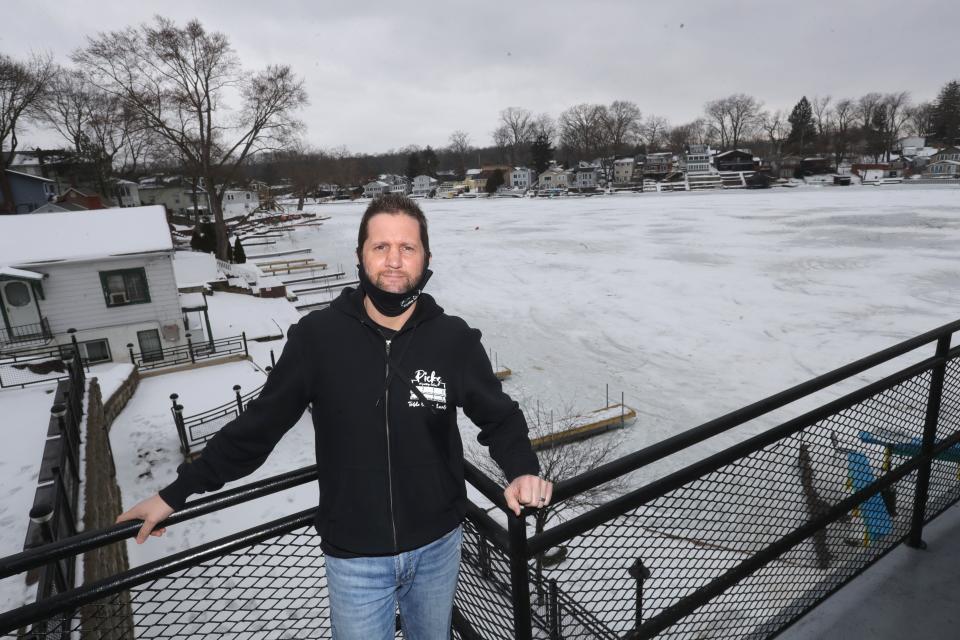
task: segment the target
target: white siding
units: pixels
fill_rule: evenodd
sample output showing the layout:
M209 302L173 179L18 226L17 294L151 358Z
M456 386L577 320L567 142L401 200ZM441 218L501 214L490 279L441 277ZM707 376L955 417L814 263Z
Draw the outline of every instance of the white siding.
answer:
M151 328L161 329L163 325L177 324L179 340L162 342L166 346L186 344L177 287L170 254L161 255L60 264L31 268L49 275L43 281L44 300L40 301L41 312L48 320L52 331L57 334L64 333L70 328L77 328L79 340L109 336L114 359L125 360L126 342L136 343L136 330ZM145 269L150 302L111 307L106 306L99 272L139 267Z

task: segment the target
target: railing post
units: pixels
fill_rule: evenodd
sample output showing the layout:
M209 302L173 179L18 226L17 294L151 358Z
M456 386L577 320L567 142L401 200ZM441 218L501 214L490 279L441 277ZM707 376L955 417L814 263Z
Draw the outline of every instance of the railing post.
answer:
M244 330L241 335L242 335L243 344L245 356L249 356L247 340L247 338Z
M76 336L76 328L70 328L66 331L70 337L75 356L79 359L81 356L79 351L79 347L78 342Z
M550 579L548 582L549 587L548 598L548 613L550 624L550 640L562 640L562 621L560 617L559 597L557 583L556 579Z
M235 397L237 408L238 415L244 411L242 398L240 393L241 385L237 384L232 387L235 393Z
M530 594L527 560L527 537L525 517L522 513L519 518L508 513L509 545L513 610L514 614L514 639L519 640L532 640L532 630Z
M52 406L50 411L52 416L57 422L63 443L72 468L71 471L75 481L79 482L78 454L79 450L78 441L75 434L68 430L64 418L66 411L66 405L58 403Z
M182 417L183 406L177 403L179 396L176 392L169 395L172 403L171 412L174 420L181 446L181 451L185 458L189 457L190 450L185 428Z
M131 343L127 343L128 354L130 359L131 364L136 365L135 357L133 349L133 344Z
M918 549L926 549L926 544L922 538L929 487L929 482L932 464L932 452L935 443L946 368L946 357L950 349L951 336L947 334L937 341L936 357L944 360L932 368L931 377L921 450L921 456L927 458L918 470L910 533L907 542L908 546Z
M191 362L195 364L196 361L195 358L192 341L190 331L185 334L188 344L188 350Z
M639 629L642 624L643 617L642 610L643 584L646 579L650 577L650 571L643 564L641 558L637 558L634 563L628 570L629 575L636 580L635 629Z
M274 351L272 348L270 351L270 356L271 366L275 368L276 364Z

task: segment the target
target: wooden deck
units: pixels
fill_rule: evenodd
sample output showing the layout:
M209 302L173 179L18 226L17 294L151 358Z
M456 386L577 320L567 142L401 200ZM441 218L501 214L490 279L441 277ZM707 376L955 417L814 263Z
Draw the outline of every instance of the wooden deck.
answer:
M537 450L574 442L604 433L613 429L621 428L636 418L636 410L618 403L574 418L570 421L573 426L531 440L532 449Z

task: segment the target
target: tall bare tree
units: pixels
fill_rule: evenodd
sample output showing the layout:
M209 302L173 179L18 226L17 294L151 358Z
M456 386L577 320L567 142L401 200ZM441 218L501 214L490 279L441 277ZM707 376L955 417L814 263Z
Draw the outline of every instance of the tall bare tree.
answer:
M780 109L772 112L768 111L761 113L758 121L758 125L765 135L767 141L770 146L770 152L775 173L779 174L782 162L783 154L783 145L789 134L790 128L785 115Z
M851 99L846 98L837 101L833 110L833 127L831 140L834 156L834 163L838 167L842 164L849 151L852 141L852 133L857 117L857 104Z
M461 130L457 130L450 134L448 150L455 159L457 163L457 174L462 177L465 173L467 156L471 150L470 138L468 134Z
M39 115L45 89L55 70L51 57L46 54L32 54L25 60L19 60L0 53L0 194L2 198L0 205L0 212L15 213L15 207L12 191L6 172L19 145L18 130L23 120L35 118Z
M159 15L153 22L119 31L100 34L72 56L99 88L116 97L141 123L174 149L189 173L202 179L210 197L216 232L218 258L227 259L228 240L222 207L223 195L241 165L254 153L288 147L303 126L293 113L308 102L303 83L287 65L271 65L256 73L244 71L225 34L207 31L196 19L182 27ZM241 103L230 110L227 103L232 95L238 95Z
M721 148L737 148L741 141L749 137L756 124L762 105L756 98L743 93L735 94L709 102L705 106L707 124L714 132L719 139Z
M904 131L911 116L911 100L908 92L902 91L885 94L883 101L883 107L885 111L885 119L886 127L884 144L886 158L889 162L891 152L896 142Z
M647 152L654 152L661 148L665 140L670 127L667 119L661 116L649 115L643 122L640 130L642 139L647 148Z
M821 140L825 138L825 134L828 130L831 113L831 109L830 104L832 100L832 96L814 96L811 105L817 130L817 134Z
M922 102L910 108L908 119L908 130L912 135L921 136L927 136L933 129L932 125L933 119L933 104L930 102Z
M509 128L506 124L501 124L491 133L493 142L498 154L498 162L507 162L510 154L510 150L512 142L512 136Z
M583 103L569 108L561 113L559 121L561 144L581 159L591 159L600 154L604 140L604 109L603 105L587 104Z
M518 107L508 107L500 112L499 117L500 126L504 128L509 136L508 146L509 150L509 158L508 162L512 164L518 162L523 153L533 136L533 126L535 122L535 118L529 110Z
M610 152L615 155L623 152L626 147L634 144L640 133L641 111L634 102L618 100L613 102L602 112L604 129L606 140L610 147Z

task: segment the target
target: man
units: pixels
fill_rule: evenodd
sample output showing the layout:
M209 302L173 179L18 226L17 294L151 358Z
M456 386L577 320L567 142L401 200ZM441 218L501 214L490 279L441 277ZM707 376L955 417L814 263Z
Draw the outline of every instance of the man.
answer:
M312 312L289 329L288 341L260 396L212 439L196 461L181 465L176 481L123 514L117 520L143 519L137 542L165 531L153 528L182 506L190 494L219 489L226 482L245 476L260 466L284 433L296 423L308 405L312 407L319 475L320 499L315 523L325 555L333 634L337 640L376 640L392 638L397 604L407 640L448 639L460 557L461 525L466 506L462 445L456 423L457 406L481 428L479 437L510 482L504 493L507 504L518 516L522 506L543 507L550 503L552 484L538 477L539 466L527 435L527 426L518 405L503 392L480 342L480 333L456 317L448 316L423 289L432 273L427 267L431 256L426 219L415 201L392 193L372 201L363 216L358 235L359 289L346 289L326 310Z

